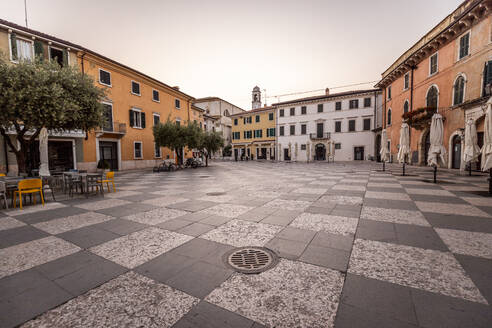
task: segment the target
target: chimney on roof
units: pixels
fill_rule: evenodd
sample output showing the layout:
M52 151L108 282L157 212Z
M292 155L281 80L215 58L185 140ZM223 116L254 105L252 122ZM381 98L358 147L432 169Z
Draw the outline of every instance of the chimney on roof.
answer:
M330 94L330 92L329 88L326 88L325 90L325 94L328 95Z
M173 86L172 88L178 91L180 90L179 86Z

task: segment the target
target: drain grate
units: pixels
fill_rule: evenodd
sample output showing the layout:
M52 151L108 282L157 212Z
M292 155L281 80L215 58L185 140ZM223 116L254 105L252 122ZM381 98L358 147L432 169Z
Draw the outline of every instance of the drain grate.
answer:
M224 195L227 193L223 192L209 192L211 193L207 193L206 195L211 196L217 196Z
M258 273L263 272L275 266L278 261L278 256L272 251L263 247L240 247L242 248L237 248L230 251L224 255L224 262L234 270L238 272L249 274Z

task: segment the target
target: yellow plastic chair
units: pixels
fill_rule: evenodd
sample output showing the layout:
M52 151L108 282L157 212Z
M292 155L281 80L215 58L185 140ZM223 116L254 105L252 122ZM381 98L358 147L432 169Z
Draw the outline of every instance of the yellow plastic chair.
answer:
M22 211L22 195L25 194L33 194L39 192L40 196L43 205L44 207L44 199L42 191L42 180L40 179L25 179L27 180L23 180L19 181L18 185L18 189L14 193L13 204L14 202L14 209L16 206L16 197L18 194L19 198L20 204L20 208ZM34 196L34 204L36 204L36 199Z
M6 175L4 173L0 173L0 177L5 177Z
M101 181L97 181L103 184L106 183L108 191L109 192L110 192L110 188L109 185L110 181L112 183L113 191L114 192L116 192L114 180L114 172L112 171L106 173L106 178Z

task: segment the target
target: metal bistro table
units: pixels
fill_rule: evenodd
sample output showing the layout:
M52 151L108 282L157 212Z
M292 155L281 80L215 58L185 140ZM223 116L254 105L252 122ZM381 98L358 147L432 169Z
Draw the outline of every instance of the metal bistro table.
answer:
M18 183L21 181L27 179L23 177L10 177L6 176L8 177L1 177L0 180L1 181L5 182L7 195L8 194L10 196L11 200L11 207L15 206L14 205L13 198L14 200L14 194L18 189Z
M103 177L103 173L88 173L68 172L63 173L64 177L69 174L72 178L80 179L81 184L82 194L88 196L89 192L89 188L91 188L91 192L93 192L95 186L99 187L101 194L104 195L103 187L102 183ZM64 180L64 188L67 188L66 183ZM101 181L99 183L96 181Z

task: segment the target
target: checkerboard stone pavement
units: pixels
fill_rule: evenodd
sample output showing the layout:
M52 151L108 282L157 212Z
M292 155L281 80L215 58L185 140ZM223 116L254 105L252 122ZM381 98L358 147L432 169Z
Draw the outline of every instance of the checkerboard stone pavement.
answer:
M492 199L476 193L487 189L485 176L467 176L455 171L438 170L439 184L428 183L433 174L430 168L408 167L406 176L401 176L398 165L388 165L385 173L374 163L299 164L214 162L210 167L169 173L129 172L116 174L118 192L96 197L50 202L45 206L26 206L24 210L0 211L0 327L246 327L492 327ZM223 264L221 257L235 246L266 246L279 254L280 262L272 269L254 276L235 273Z

